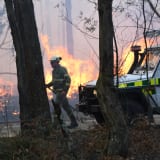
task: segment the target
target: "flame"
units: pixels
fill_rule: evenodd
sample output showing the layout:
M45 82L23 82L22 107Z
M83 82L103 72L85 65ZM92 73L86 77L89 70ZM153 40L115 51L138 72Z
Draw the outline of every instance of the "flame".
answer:
M0 79L0 111L3 111L3 109L8 102L9 99L11 95L11 85L10 84L12 83L2 80L4 79Z
M122 58L120 59L123 59L119 61L121 61L120 67L119 71L120 69L119 74L121 75L126 74L131 66L131 65L133 62L134 56L132 52L130 50L131 45L129 46L128 47L124 49L122 56Z
M14 111L13 110L12 115L16 115L15 116L20 114L20 112L18 111Z
M131 44L126 48L125 49L122 55L122 62L120 74L122 74L122 75L127 73L130 68L132 64L134 59L134 55L132 51L130 51L130 49L133 44ZM140 45L141 47L141 53L145 51L144 50L146 47L144 40L145 39L140 39L140 40L135 42L137 43L133 45ZM154 45L154 43L147 39L147 46L149 46Z
M12 95L12 84L13 86L12 82L6 81L2 79L0 79L0 96Z
M71 85L69 90L68 97L70 97L77 93L78 87L79 85L84 83L90 80L96 79L98 74L96 71L95 65L93 64L91 60L83 60L76 58L74 58L74 56L70 54L62 47L51 48L49 45L48 41L48 37L44 35L41 35L40 37L42 46L45 50L46 55L48 60L44 70L46 70L45 73L45 79L46 83L50 82L52 78L51 75L51 69L52 69L50 65L47 67L48 63L49 65L49 60L53 55L57 55L62 57L61 65L66 67L70 76L71 76Z

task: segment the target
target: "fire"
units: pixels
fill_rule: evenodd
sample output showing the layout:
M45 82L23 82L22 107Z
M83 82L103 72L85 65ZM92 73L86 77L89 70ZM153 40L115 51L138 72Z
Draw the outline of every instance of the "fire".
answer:
M126 74L131 66L131 65L133 62L134 55L133 54L130 50L131 45L130 47L129 45L127 48L126 47L122 55L122 58L120 66L120 72L119 70L120 74L119 72L120 75Z
M130 68L132 64L134 59L134 55L133 52L130 51L130 49L132 45L130 45L126 48L125 49L122 56L122 60L121 64L123 65L121 65L122 71L121 69L120 74L126 74ZM144 52L144 50L146 47L144 40L145 39L140 39L140 40L136 42L137 43L133 45L137 45L136 44L141 46L141 52ZM154 44L154 43L150 41L147 39L147 45L148 47Z
M0 111L2 111L4 107L8 102L11 95L11 87L10 83L5 81L1 79L0 80Z
M2 79L0 79L0 96L1 96L11 95L12 93L12 89L11 91L12 85L12 83L10 82L5 81Z
M49 60L53 55L57 55L62 57L61 65L66 67L71 77L71 84L70 89L68 95L70 97L77 93L78 87L79 85L84 83L90 80L96 79L97 78L97 74L95 66L92 62L91 60L83 60L76 58L74 58L74 56L68 53L67 52L64 48L60 47L54 48L54 49L50 47L48 41L48 37L43 35L41 35L41 43L45 51L47 58L47 63L45 66L45 77L46 83L50 82L52 78L51 75L51 71L52 69L50 65L47 64L49 64Z

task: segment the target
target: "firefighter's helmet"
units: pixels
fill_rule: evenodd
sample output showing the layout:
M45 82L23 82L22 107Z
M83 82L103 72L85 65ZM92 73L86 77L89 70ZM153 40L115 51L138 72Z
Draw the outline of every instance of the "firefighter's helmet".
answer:
M53 61L58 62L62 59L60 56L55 56L51 57L50 61L53 62Z

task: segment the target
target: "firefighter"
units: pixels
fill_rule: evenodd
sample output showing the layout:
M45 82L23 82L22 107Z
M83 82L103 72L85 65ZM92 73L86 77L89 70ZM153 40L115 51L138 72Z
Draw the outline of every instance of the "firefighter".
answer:
M71 122L68 128L73 129L71 128L75 128L79 125L78 124L74 115L72 111L72 108L68 101L67 97L66 96L70 86L71 80L71 79L66 68L60 65L60 63L59 63L62 58L58 56L53 56L50 61L51 65L53 69L52 72L52 81L46 85L47 88L52 87L53 87L53 91L55 94L56 95L55 100L55 104L60 108L62 107L65 111L70 119Z

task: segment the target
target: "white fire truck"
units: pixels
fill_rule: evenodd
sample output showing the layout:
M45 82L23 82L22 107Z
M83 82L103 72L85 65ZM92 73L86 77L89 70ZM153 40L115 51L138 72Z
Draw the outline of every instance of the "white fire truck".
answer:
M120 101L124 112L128 118L128 122L130 122L139 114L147 115L151 120L154 114L160 114L160 47L154 47L145 49L143 53L141 53L141 46L131 46L131 50L134 54L134 60L127 74L122 76L118 77L119 81L117 89L118 95ZM79 111L90 115L94 115L98 123L103 123L104 121L100 108L96 92L96 80L87 83L79 86L79 104L78 102ZM116 76L115 78L115 88L116 86Z

